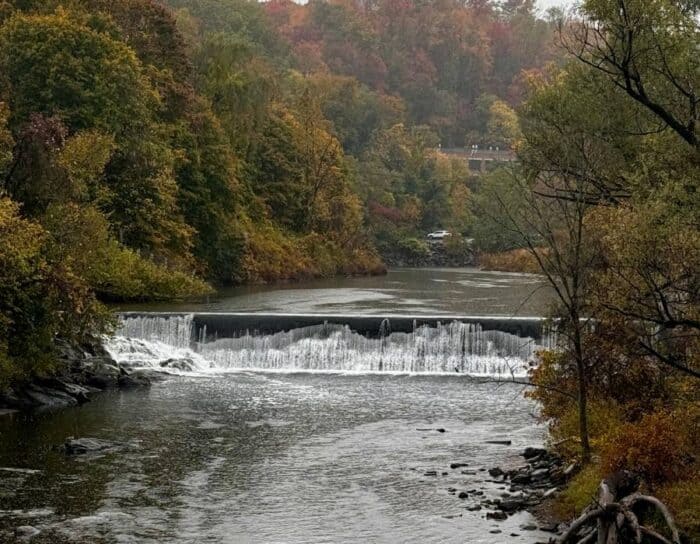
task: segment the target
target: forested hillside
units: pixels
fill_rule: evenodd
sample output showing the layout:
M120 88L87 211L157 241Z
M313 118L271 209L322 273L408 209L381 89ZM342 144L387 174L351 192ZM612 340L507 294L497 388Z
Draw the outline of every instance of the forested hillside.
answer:
M492 2L312 2L303 6L288 2L261 3L242 0L173 0L167 5L154 0L6 0L0 3L0 293L0 361L13 368L18 357L31 367L40 366L55 336L78 338L103 329L107 317L99 301L166 299L205 294L215 285L384 272L380 253L388 248L425 252L424 233L433 228L454 230L453 252L465 250L461 236L471 229L469 174L465 162L439 153L438 146L508 145L512 134L513 110L522 93L522 71L542 65L549 57L550 25L535 17L531 1Z

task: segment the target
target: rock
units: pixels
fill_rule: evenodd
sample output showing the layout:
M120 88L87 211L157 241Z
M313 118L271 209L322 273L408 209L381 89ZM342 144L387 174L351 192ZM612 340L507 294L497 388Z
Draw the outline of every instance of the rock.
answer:
M512 477L511 482L514 484L527 484L531 482L531 476L529 473L525 472L523 473L519 473Z
M532 524L524 524L520 526L520 529L526 531L533 531L537 530L538 527L536 525Z
M469 498L469 494L467 492L463 491L458 494L458 498L463 500Z
M22 540L29 540L40 533L40 530L32 526L20 526L15 528L15 537Z
M545 449L541 448L531 447L527 447L522 454L522 456L526 459L530 459L546 453L548 452Z
M443 428L437 428L436 431L440 433L444 433L447 431Z
M469 466L468 463L451 463L450 466L451 469L454 469L461 468Z
M44 406L50 408L59 408L79 405L77 399L66 392L34 384L25 388L24 394L30 401L33 406Z
M542 496L542 498L546 498L550 497L554 495L558 492L558 488L554 487L546 491Z
M494 530L490 530L489 533L494 534L498 534L502 533L502 531L498 529L492 529Z
M549 469L545 468L541 468L533 471L530 475L532 479L533 480L537 481L538 480L542 480L548 477L549 475Z
M66 455L70 456L105 451L113 448L115 444L98 439L86 438L76 439L69 437L60 448Z
M576 463L572 463L566 467L563 472L564 477L569 478L573 476L576 472L578 467Z
M110 357L94 357L86 360L86 383L100 389L116 388L118 386L119 378L125 373Z
M558 528L557 524L551 523L547 523L549 524L545 524L538 526L539 530L546 532L556 533L558 529Z
M511 445L513 441L509 440L487 440L486 442L487 444L506 445Z
M187 372L193 371L196 365L193 360L185 358L181 359L176 359L172 358L167 360L160 363L161 368L169 368Z
M118 380L118 385L120 389L130 389L144 387L150 387L151 383L150 377L146 374L140 371L134 371L134 372L120 376Z
M509 500L504 500L498 503L497 507L504 512L513 513L517 511L523 509L524 505L523 501L518 499L507 499Z
M424 474L424 476L437 476L437 471L431 470L430 471L426 471Z
M506 513L502 511L497 511L493 512L489 512L485 515L487 519L498 520L504 520L508 517Z
M504 475L504 473L502 469L498 467L495 467L488 470L489 475L493 477L499 477Z
M480 505L475 505L473 506L467 507L467 510L473 512L482 510L482 506Z

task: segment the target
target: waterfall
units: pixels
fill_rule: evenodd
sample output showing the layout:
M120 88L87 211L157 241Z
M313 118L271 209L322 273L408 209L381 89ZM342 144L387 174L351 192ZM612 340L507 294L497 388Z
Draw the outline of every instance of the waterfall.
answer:
M497 330L484 330L479 323L454 320L434 326L415 326L411 332L392 332L391 318L383 319L375 336L358 334L348 325L337 323L322 323L269 334L264 334L243 330L227 337L207 336L206 327L198 328L193 315L123 316L115 336L106 340L106 347L117 360L135 367L165 368L169 370L222 371L243 370L427 373L460 373L474 375L521 375L537 350L550 346L550 336L545 333L539 343L535 339Z

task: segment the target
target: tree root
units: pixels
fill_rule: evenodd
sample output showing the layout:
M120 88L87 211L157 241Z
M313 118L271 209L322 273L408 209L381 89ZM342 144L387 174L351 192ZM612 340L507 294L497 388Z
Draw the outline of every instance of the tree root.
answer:
M573 522L559 540L559 544L573 543L580 544L590 544L595 541L601 544L618 544L619 537L625 528L634 535L635 544L641 544L644 535L662 544L680 544L680 538L679 531L671 514L667 507L658 498L634 492L622 498L615 498L614 487L604 480L600 485L596 503ZM652 529L642 525L633 510L638 503L646 503L654 507L663 517L672 535L671 540ZM582 537L578 534L586 527L590 527L591 532Z

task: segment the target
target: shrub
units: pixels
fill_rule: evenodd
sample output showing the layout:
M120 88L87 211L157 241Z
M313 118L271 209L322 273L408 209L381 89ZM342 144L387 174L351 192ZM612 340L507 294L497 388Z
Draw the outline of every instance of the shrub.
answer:
M55 365L54 350L54 339L59 336L69 341L79 342L104 331L110 323L105 310L95 299L88 285L59 260L54 260L48 250L50 238L47 233L39 224L21 217L19 213L19 205L7 198L1 198L0 203L0 309L0 388L11 382L22 380L36 374L49 373Z
M564 518L575 518L594 500L597 495L599 485L603 477L599 466L595 465L589 465L574 476L557 500L554 506L555 513Z
M671 484L667 484L657 491L658 497L669 506L673 513L678 523L688 534L690 543L700 541L700 470L696 470L688 473L683 480Z
M639 422L624 424L613 430L601 449L601 460L603 469L610 473L620 470L630 470L638 474L651 486L665 482L677 480L687 472L695 454L693 441L698 440L689 434L689 430L694 435L693 429L697 430L697 423L686 419L687 415L679 411L669 412L659 411L644 415Z
M540 268L537 262L529 251L525 249L516 249L499 253L480 253L478 260L481 268L487 270L507 272L534 273L540 273Z
M81 276L101 299L113 301L138 300L157 300L174 299L205 295L211 292L211 287L187 272L160 265L122 245L111 237L108 222L104 215L94 207L81 207L74 204L50 205L42 219L43 224L50 233L49 255L55 260L63 262L67 267L80 272Z
M430 252L430 249L428 245L425 241L414 238L403 238L396 241L396 246L399 251L407 257L412 258L423 258L429 256Z

